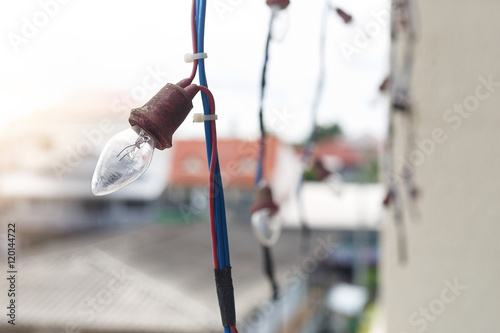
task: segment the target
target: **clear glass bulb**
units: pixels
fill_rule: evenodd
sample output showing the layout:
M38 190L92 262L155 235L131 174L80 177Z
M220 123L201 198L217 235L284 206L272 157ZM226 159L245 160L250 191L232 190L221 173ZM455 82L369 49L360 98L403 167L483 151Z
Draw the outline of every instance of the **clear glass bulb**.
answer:
M332 172L324 181L333 191L336 195L340 195L342 192L343 182L343 178L341 174L337 172Z
M131 183L141 176L148 168L151 162L155 146L155 142L146 131L137 126L135 126L114 135L105 146L100 156L95 169L92 180L92 193L97 196L105 195L116 191Z
M281 222L277 215L277 214L271 215L271 210L267 208L263 208L254 212L251 216L251 221L254 233L262 245L270 247L274 245L277 241L281 233Z

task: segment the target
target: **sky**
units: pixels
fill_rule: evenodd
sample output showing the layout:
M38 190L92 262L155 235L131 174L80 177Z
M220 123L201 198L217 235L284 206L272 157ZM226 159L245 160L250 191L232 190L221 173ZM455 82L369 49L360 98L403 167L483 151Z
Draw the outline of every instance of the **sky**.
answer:
M0 65L0 95L2 99L0 114L0 130L10 122L55 104L69 96L79 95L92 97L95 92L110 92L131 97L138 108L168 82L177 82L190 75L191 65L184 62L183 55L191 51L190 18L190 1L168 1L154 0L132 1L63 0L13 1L0 0L0 27L2 58ZM331 1L354 16L352 25L345 25L333 11L328 16L326 55L325 88L317 119L322 126L339 122L348 136L354 137L366 134L382 139L385 134L387 118L387 97L379 94L378 87L388 73L389 43L389 24L375 14L388 11L388 0ZM258 119L259 85L270 12L264 1L236 0L208 0L205 49L208 54L206 65L208 83L215 97L219 118L217 125L219 136L255 139L259 134ZM276 21L268 68L265 110L265 118L269 131L286 141L296 143L305 140L312 128L311 108L318 75L320 22L325 0L292 0L288 10L280 12ZM185 120L175 137L190 138L203 138L203 126ZM360 44L359 35L368 29L373 36ZM198 96L194 103L194 112L203 112Z

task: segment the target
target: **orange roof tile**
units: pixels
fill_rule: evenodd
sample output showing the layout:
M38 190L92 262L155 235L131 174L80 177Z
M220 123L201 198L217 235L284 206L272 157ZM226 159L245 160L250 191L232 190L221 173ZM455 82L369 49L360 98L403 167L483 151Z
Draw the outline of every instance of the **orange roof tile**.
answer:
M254 185L255 177L256 159L259 149L259 141L247 141L235 139L220 139L218 142L218 150L220 167L223 183L225 187L235 187L252 188ZM208 172L205 141L201 140L185 140L183 141L176 141L173 148L174 152L170 178L170 184L176 186L183 186L187 187L196 186L206 186L208 183ZM279 141L273 137L268 137L268 141L266 145L266 151L264 167L264 174L265 178L269 178L272 173L275 166L275 157L276 151Z

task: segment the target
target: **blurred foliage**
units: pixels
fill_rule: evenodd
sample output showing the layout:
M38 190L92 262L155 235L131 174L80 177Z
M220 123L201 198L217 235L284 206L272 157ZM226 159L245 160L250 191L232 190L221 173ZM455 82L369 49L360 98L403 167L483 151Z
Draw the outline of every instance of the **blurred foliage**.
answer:
M362 315L360 324L357 329L356 333L368 333L373 328L372 326L375 315L376 307L374 303L369 303L366 307L364 312Z
M379 166L378 162L375 158L360 168L355 181L358 183L377 183L379 180Z
M304 176L305 181L318 181L315 176L313 171L312 167L308 166L305 171Z
M377 183L379 180L379 165L376 156L373 152L365 151L364 154L367 159L364 164L339 170L343 178L346 183ZM316 142L324 141L324 140L337 138L341 138L345 135L342 128L339 124L335 123L327 126L318 126L316 129ZM305 181L318 181L315 176L313 170L312 163L306 167L304 177ZM302 145L303 149L307 142Z
M316 141L318 142L327 139L331 138L342 137L344 134L342 129L340 125L336 123L328 126L318 126L316 130Z
M375 159L369 161L365 164L358 167L341 170L339 171L342 176L343 182L350 183L360 183L364 184L377 183L379 180L378 172L379 174L379 168L378 161ZM306 168L304 176L306 181L319 181L316 178L311 164Z

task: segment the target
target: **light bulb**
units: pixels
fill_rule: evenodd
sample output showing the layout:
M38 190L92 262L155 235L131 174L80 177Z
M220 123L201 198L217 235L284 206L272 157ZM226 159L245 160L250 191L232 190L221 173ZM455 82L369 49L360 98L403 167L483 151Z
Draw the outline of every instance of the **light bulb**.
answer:
M92 184L92 191L94 195L99 196L105 195L116 191L131 183L141 176L148 168L151 162L155 146L155 142L148 133L136 125L115 135L108 141L101 154L98 161L93 175Z
M343 178L341 174L337 172L332 172L324 181L328 186L336 195L340 195L342 192L343 182Z
M255 211L251 216L251 221L253 229L254 234L262 245L269 247L273 246L277 241L281 233L281 223L277 213L273 214L269 208L265 208Z

